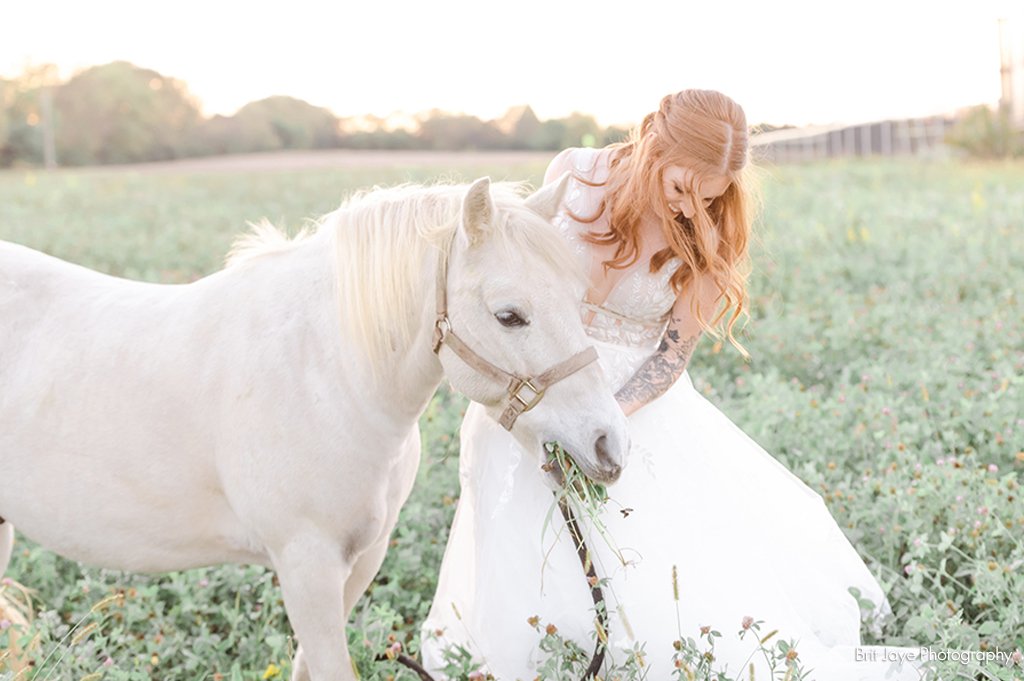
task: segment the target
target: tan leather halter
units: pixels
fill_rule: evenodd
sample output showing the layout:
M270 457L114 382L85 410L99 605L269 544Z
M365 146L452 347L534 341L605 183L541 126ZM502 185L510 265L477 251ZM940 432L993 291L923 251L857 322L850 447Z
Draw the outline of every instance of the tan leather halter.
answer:
M507 384L507 393L499 422L507 431L511 429L519 415L533 408L542 398L547 388L578 371L597 359L597 353L592 345L534 377L523 377L499 368L479 355L454 333L447 312L447 262L451 252L451 240L441 254L437 270L437 311L433 339L433 350L435 354L439 353L441 346L446 345L469 366L478 372L498 382Z

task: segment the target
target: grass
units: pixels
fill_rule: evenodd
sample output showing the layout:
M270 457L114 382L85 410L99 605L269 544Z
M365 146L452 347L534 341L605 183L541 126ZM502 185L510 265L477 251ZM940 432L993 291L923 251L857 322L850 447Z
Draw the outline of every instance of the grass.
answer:
M754 252L750 321L741 339L754 358L747 364L725 344L703 340L690 366L695 385L748 434L818 491L888 593L895 613L878 638L865 631L866 642L1012 652L1024 646L1024 515L1019 486L1024 464L1024 197L1024 165L899 161L837 161L772 169L765 178L766 211ZM397 168L371 171L331 170L246 173L14 172L0 173L0 236L102 271L151 281L187 282L218 269L234 235L264 216L294 232L305 220L333 209L347 192L370 184L430 179L446 168ZM21 537L8 575L36 590L40 659L55 650L37 679L287 679L293 646L274 575L262 569L232 566L149 577L91 569L60 559ZM424 456L416 488L399 521L384 568L354 613L349 644L365 679L415 678L393 664L372 659L395 641L415 654L418 626L428 610L458 492L457 428L466 402L442 390L423 416ZM487 168L485 159L468 157L460 175L540 179L540 165ZM1014 678L993 666L977 678ZM4 650L11 628L0 632L0 650Z

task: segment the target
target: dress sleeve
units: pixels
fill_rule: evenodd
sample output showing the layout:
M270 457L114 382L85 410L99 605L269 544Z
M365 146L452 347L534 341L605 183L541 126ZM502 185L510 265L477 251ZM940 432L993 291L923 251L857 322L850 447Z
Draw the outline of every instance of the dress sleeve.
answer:
M574 166L574 156L575 148L567 148L557 154L548 165L542 184L546 185L558 179L561 175L567 171L577 172Z

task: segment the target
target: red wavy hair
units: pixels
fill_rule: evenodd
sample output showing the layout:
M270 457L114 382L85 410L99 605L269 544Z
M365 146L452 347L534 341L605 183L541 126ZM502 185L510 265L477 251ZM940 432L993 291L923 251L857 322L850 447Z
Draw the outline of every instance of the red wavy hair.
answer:
M700 273L709 275L719 292L715 307L724 298L725 304L709 322L705 319L696 295L694 315L702 329L721 339L724 335L746 358L750 353L733 337L733 327L741 315L747 314L747 281L749 274L748 244L757 200L749 159L747 120L743 109L730 98L716 91L689 89L663 97L658 110L647 115L624 142L610 145L609 174L605 181L597 183L578 178L587 185L607 187L596 214L586 217L570 215L581 223L593 223L606 211L610 211L608 233L587 232L583 237L592 244L616 245L615 257L604 263L606 269L626 269L638 259L640 226L653 213L658 218L667 246L651 257L650 270L656 273L674 256L684 263L671 276L671 285L677 294L687 289ZM670 166L681 166L693 171L693 191L708 178L726 176L730 181L724 193L705 207L701 200L694 200L695 213L692 219L674 215L664 195L662 173ZM724 323L724 334L716 328L731 309L731 314Z

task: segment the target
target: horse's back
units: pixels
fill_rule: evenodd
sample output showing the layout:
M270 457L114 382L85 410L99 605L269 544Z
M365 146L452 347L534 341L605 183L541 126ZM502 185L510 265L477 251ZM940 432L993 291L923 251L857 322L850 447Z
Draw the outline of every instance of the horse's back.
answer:
M235 558L258 561L238 538L237 522L220 493L211 447L210 417L220 411L215 385L196 385L190 370L204 358L197 343L186 343L188 332L182 330L196 311L187 286L161 286L111 277L14 244L0 243L0 500L0 515L8 515L26 535L63 554L93 564L145 570L164 564L176 569ZM108 527L116 524L123 537L132 536L136 543L111 543L89 530L93 523ZM186 510L174 508L178 499L192 499ZM144 551L140 545L149 536L160 538ZM237 538L224 549L224 536ZM55 514L61 519L57 524L47 521ZM89 514L70 511L89 507ZM103 504L91 503L100 493Z
M39 334L52 334L58 318L67 319L66 311L83 310L78 299L113 278L29 248L0 240L0 340L0 355L6 359L0 366L0 382L11 388L4 366L13 371L17 362L38 349L37 341Z
M111 277L16 244L0 242L0 359L0 446L24 431L44 413L61 422L66 418L55 409L55 404L67 403L76 413L98 405L109 386L125 382L146 358L131 358L131 350L144 351L157 335L146 330L157 328L161 313L168 314L167 306L160 304L169 297L163 287ZM147 352L153 357L163 348L156 346Z
M63 280L83 280L102 281L111 277L22 245L0 240L0 284L18 284L20 279L45 284Z
M66 302L76 294L117 279L29 248L0 240L0 318L6 321L0 327L0 337L13 331L19 317L26 316L36 320L43 319L47 307L56 302Z

